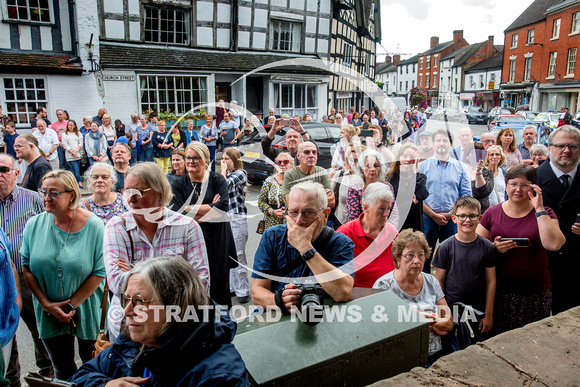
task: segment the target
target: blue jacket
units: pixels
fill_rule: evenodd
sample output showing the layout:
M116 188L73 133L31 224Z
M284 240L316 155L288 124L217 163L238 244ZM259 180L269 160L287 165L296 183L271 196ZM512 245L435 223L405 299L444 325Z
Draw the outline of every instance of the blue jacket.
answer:
M210 321L202 321L203 313L197 311L201 322L175 322L179 330L159 347L146 349L140 353L141 345L122 333L112 345L89 362L83 364L77 373L69 380L80 386L103 386L111 380L129 376L143 376L146 367L151 373L151 380L144 386L165 386L169 387L184 386L249 386L244 362L232 343L237 325L228 316L220 315L220 321L214 321L214 309L209 310Z

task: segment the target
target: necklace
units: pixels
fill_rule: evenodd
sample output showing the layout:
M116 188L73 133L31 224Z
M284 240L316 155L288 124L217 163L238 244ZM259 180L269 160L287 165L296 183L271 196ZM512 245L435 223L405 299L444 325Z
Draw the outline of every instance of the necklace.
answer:
M61 257L62 253L66 247L68 239L73 222L75 213L76 213L76 209L75 209L71 218L67 235L63 244L60 254L58 252L56 240L56 233L55 229L57 226L53 223L53 227L52 229L53 233L53 237L55 248L55 258L57 266L57 270L56 272L59 279L61 289L61 293L64 298L64 292L63 271L61 265L61 261L59 261L59 257Z
M193 190L197 197L198 199L200 195L200 192L198 182L191 181L191 183Z

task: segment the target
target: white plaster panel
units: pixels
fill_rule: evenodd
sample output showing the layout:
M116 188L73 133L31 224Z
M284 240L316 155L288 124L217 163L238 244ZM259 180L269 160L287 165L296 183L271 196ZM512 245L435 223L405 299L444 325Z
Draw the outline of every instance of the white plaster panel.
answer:
M316 33L316 18L314 17L306 17L305 30L306 33Z
M287 1L285 0L271 0L271 5L274 6L279 6L286 7L287 3Z
M258 4L268 4L268 0L255 0L255 3Z
M10 29L9 24L4 23L0 23L0 48L9 49L11 48L10 43Z
M254 25L255 27L266 28L268 24L268 15L267 10L263 9L255 9L254 14Z
M320 12L323 14L330 14L330 0L320 0Z
M249 48L250 40L250 32L246 31L239 31L238 34L238 46L241 48Z
M54 110L61 107L65 107L69 113L70 117L78 123L82 123L82 117L89 114L92 116L103 106L103 102L98 93L94 74L83 76L49 75L46 82L47 92L47 97L50 104L48 111L54 114ZM132 110L128 110L130 113L124 113L126 107L130 100L135 100L137 96L136 89L129 88L131 95L123 96L113 103L105 107L113 117L120 117L125 123L125 117L129 117ZM117 88L116 92L121 93L128 92L123 88ZM133 105L133 110L137 106ZM48 117L52 120L54 117Z
M290 8L293 9L303 10L304 8L304 0L290 0Z
M41 49L44 51L52 51L53 48L52 39L51 27L46 26L42 26L40 27Z
M321 35L325 35L325 36L329 35L329 27L330 29L329 19L321 18L319 20L319 29L318 33Z
M328 54L328 40L320 39L318 39L318 53L323 54Z
M230 23L231 19L231 5L227 4L223 4L219 3L217 7L217 22L222 23Z
M32 48L31 35L30 26L21 24L17 27L19 27L20 43L20 49L25 50L31 50Z
M104 12L111 13L123 14L123 2L118 0L103 0L103 8Z
M139 0L129 0L128 2L128 6L129 14L135 14L139 15L140 13L140 4Z
M228 29L222 28L218 28L217 31L217 47L219 47L226 48L230 46L231 38L230 31L229 27Z
M140 41L141 37L141 29L140 22L129 22L130 41L131 40L136 41Z
M307 1L307 11L314 12L316 12L318 9L318 2L316 1Z
M284 20L302 21L304 20L304 16L305 15L292 13L275 11L270 11L270 16Z
M315 41L317 41L313 38L305 38L305 52L308 53L314 53L315 51Z
M105 22L105 26L107 38L118 39L123 39L124 37L124 22L120 20L114 20L106 19Z
M266 34L264 33L258 32L254 32L253 35L253 43L252 48L257 49L265 50L266 48Z
M59 4L60 16L61 24L60 29L61 27L62 45L64 51L71 51L72 49L71 33L70 24L68 23L69 15L68 2L60 1Z
M197 20L200 21L213 21L213 12L214 10L213 3L210 2L200 1L198 2L197 3Z
M208 27L198 27L197 30L197 45L200 46L213 46L213 29Z
M251 8L247 7L239 7L239 25L246 26L251 26L251 16L252 16L251 12Z

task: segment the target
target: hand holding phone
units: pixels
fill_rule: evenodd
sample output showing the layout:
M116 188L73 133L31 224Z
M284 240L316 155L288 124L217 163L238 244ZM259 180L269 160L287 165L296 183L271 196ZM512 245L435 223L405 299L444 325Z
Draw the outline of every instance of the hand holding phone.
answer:
M527 238L500 238L500 242L511 241L515 242L517 247L529 247L530 245L529 239Z

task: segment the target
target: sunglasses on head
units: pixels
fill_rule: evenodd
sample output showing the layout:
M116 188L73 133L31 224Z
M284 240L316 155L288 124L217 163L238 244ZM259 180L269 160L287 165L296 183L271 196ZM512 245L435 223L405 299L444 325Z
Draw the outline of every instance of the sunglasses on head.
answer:
M275 164L282 165L287 165L291 162L288 160L279 160L275 162L277 163Z

